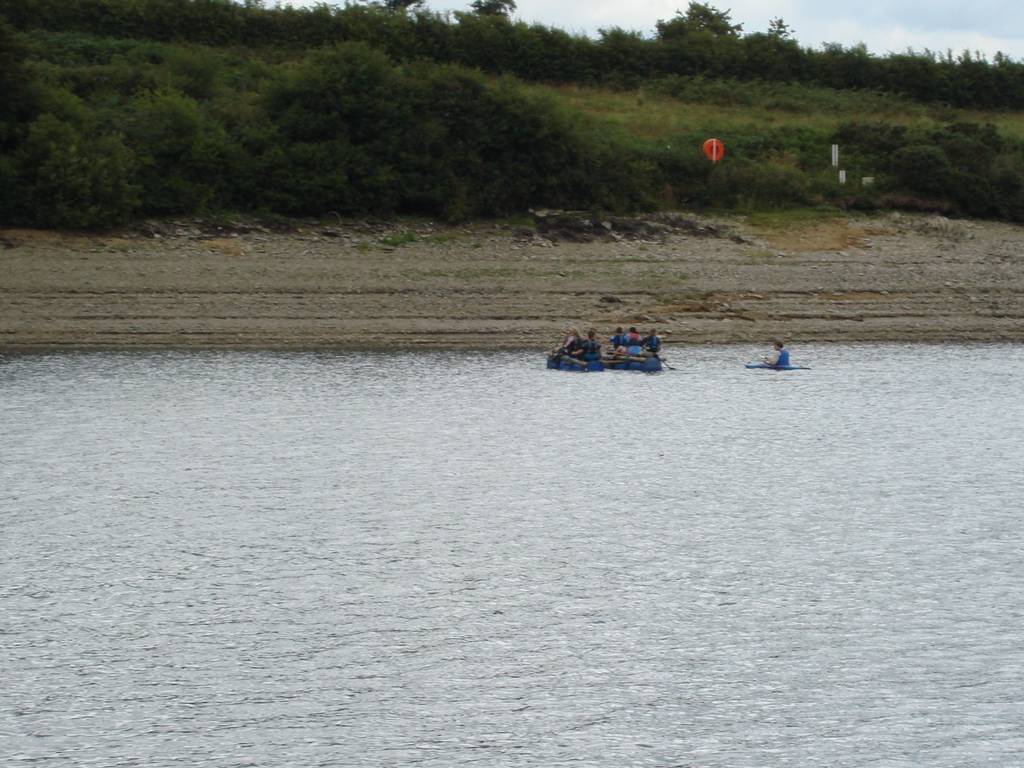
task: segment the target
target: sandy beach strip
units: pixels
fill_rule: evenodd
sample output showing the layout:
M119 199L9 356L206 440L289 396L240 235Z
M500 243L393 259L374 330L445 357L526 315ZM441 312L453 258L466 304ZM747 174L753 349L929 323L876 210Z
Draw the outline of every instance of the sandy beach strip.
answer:
M258 227L211 229L180 222L116 233L90 234L0 229L0 350L173 348L250 349L498 348L547 347L569 326L594 327L606 335L618 325L657 328L669 344L759 342L779 336L790 341L910 341L915 342L1024 341L1024 229L1010 224L956 221L930 216L843 217L785 232L757 231L737 219L717 226L713 236L668 231L656 237L610 237L589 242L567 242L509 225L488 223L450 227L424 222L303 224L280 234Z

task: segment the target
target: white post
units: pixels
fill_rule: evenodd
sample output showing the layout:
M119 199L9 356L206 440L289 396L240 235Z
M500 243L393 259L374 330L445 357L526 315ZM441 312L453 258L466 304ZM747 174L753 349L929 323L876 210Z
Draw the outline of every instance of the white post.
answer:
M838 166L839 156L839 145L834 143L831 147L831 164L834 168Z
M839 170L839 183L844 186L846 182L846 170Z

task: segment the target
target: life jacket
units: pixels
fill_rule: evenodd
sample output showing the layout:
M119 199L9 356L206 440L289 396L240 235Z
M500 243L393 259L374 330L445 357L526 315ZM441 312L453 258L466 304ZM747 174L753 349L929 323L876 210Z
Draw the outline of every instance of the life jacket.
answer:
M655 335L651 335L644 339L644 347L656 354L660 349L661 342L659 337Z
M596 354L600 352L601 344L596 340L585 339L579 344L585 354Z
M563 353L570 354L578 349L580 345L580 341L578 337L570 335L566 337L561 348Z
M637 344L641 343L642 339L639 333L633 332L625 334L627 343L630 344Z
M779 367L786 367L790 365L790 358L789 351L785 349L779 350L778 358L775 365Z
M625 340L625 334L616 334L610 337L610 343L613 348L623 345Z

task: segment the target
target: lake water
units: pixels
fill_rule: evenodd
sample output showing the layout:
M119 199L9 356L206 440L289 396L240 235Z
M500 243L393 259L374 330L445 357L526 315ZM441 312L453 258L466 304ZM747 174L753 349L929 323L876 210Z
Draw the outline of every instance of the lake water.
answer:
M544 766L722 766L1018 766L1024 764L1024 346L818 346L795 348L793 361L814 366L803 372L748 371L741 364L762 350L741 346L668 350L675 372L578 374L547 371L534 353L213 353L59 354L0 358L0 759L2 766Z

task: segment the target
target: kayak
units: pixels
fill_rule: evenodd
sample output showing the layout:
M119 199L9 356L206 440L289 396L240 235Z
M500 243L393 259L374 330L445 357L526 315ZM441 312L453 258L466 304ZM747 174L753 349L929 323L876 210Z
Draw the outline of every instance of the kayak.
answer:
M658 358L651 357L642 361L636 360L626 360L621 362L606 364L599 360L587 361L586 366L564 360L548 357L547 362L547 369L575 372L596 372L608 370L622 370L644 372L659 372L663 370L662 361Z
M762 369L786 371L791 370L810 370L810 367L787 365L784 366L772 365L765 363L748 363L744 366L749 369Z

